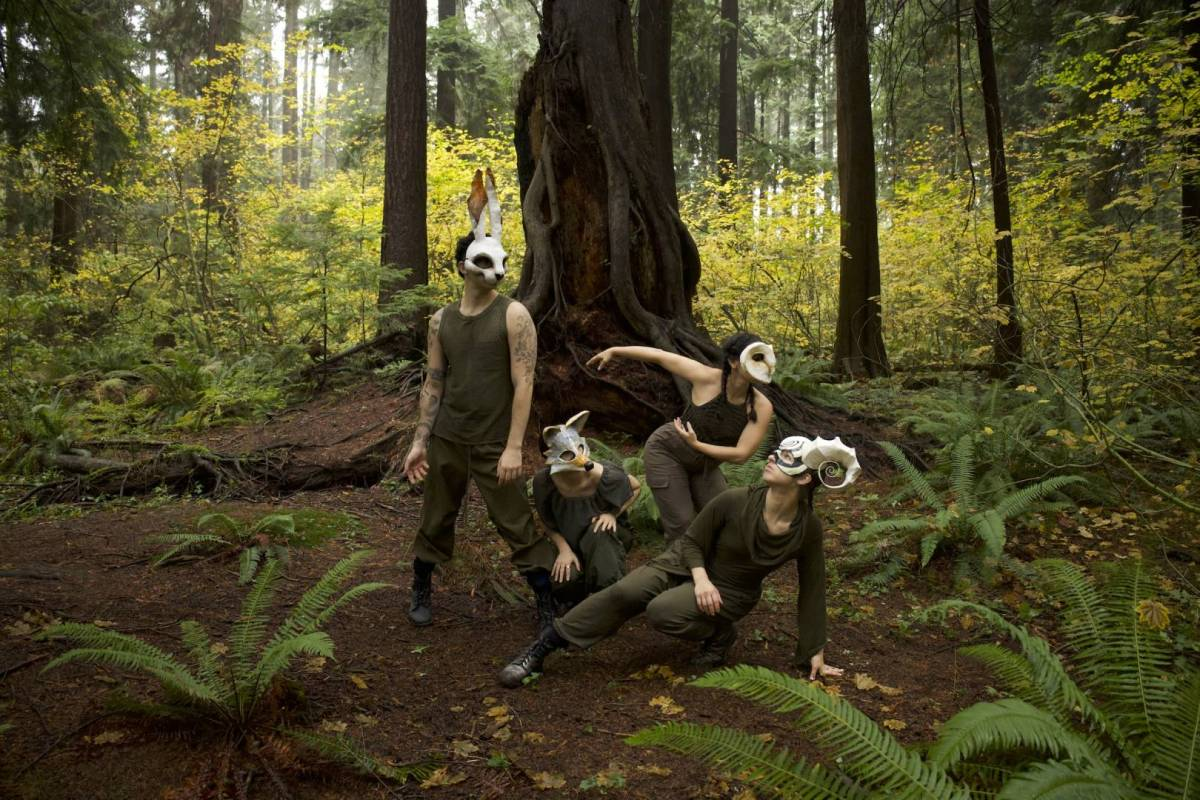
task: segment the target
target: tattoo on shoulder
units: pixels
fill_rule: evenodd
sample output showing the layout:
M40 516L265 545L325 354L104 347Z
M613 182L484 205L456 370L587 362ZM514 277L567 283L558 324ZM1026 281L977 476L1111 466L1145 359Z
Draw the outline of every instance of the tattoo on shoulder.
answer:
M518 364L532 368L537 356L537 333L531 319L524 315L516 321L517 329L513 344L513 355Z

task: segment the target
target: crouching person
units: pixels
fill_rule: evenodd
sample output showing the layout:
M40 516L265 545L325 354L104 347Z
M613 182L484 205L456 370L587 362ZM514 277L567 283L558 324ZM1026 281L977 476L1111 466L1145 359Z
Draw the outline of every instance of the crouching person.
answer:
M614 584L626 574L626 553L634 538L623 523L623 514L637 498L641 484L616 464L591 460L589 444L581 434L590 412L582 411L562 425L546 427L543 432L546 466L535 475L533 483L534 504L550 538L559 551L551 573L560 607L571 607L588 595Z
M499 673L499 682L515 689L532 673L541 670L544 657L571 644L585 649L618 630L626 621L644 612L657 630L676 637L703 643L692 665L706 669L723 663L737 636L736 623L754 608L760 597L764 578L782 565L795 561L799 577L797 662L808 667L811 678L842 673L824 662L826 635L825 571L821 525L812 504L818 482L835 489L851 484L861 472L854 451L839 440L787 437L767 459L760 487L728 489L703 508L684 534L659 556L606 589L591 596L543 630L536 640Z

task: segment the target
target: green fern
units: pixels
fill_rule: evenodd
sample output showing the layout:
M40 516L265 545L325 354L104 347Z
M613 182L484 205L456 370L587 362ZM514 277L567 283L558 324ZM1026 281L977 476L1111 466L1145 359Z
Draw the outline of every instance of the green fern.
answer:
M331 762L347 766L362 774L404 784L410 779L423 780L433 774L437 767L437 761L423 761L400 765L389 764L373 755L357 742L343 734L327 735L290 727L281 727L278 732Z
M883 798L992 798L1008 800L1140 800L1144 798L1200 800L1200 670L1193 665L1164 665L1153 652L1151 632L1137 617L1135 598L1148 599L1148 581L1140 563L1117 565L1101 588L1077 567L1049 560L1035 564L1055 601L1063 602L1073 667L1084 677L1088 692L1079 687L1049 643L981 605L958 600L945 601L920 614L921 619L940 619L950 612L975 614L1014 641L1019 653L994 644L972 645L959 651L988 665L1014 697L974 704L947 721L924 756L906 749L849 703L807 682L756 667L740 666L707 674L692 685L724 689L780 713L799 712L794 721L801 736L825 749L836 767L816 767L738 731L680 723L644 730L628 740L629 744L663 746L745 776L756 787L784 797L842 797L863 794ZM1149 686L1138 662L1151 663L1162 686ZM1140 707L1143 718L1131 719Z
M1008 522L1032 511L1035 503L1083 479L1077 476L1057 476L1020 489L1007 484L1002 494L981 488L975 469L976 438L963 434L950 450L949 488L945 497L940 494L931 480L914 466L898 447L888 442L879 442L905 479L909 492L922 500L925 507L923 515L899 516L871 522L850 536L850 542L865 552L875 551L875 562L886 563L890 550L907 544L922 569L940 552L951 551L960 554L956 570L960 575L973 574L985 579L991 578L997 568L1011 563L1005 556ZM1000 497L993 502L986 498Z
M671 722L641 731L625 740L629 745L661 747L706 762L716 768L736 774L759 790L782 797L804 800L856 800L868 797L867 793L818 764L812 764L745 732L684 722Z
M388 584L370 583L354 586L335 601L332 596L369 553L363 550L337 563L303 596L303 622L294 620L299 606L265 646L270 606L280 575L278 561L268 560L245 599L226 646L227 660L220 657L203 625L191 620L181 623L182 638L193 665L188 666L174 656L133 636L86 624L66 623L48 628L44 636L66 638L82 646L67 651L49 662L47 670L72 662L100 663L156 677L168 700L162 704L126 700L120 701L125 709L157 716L193 717L218 721L223 725L243 731L256 724L263 699L278 683L279 676L299 654L333 657L334 647L329 635L318 629L346 602Z

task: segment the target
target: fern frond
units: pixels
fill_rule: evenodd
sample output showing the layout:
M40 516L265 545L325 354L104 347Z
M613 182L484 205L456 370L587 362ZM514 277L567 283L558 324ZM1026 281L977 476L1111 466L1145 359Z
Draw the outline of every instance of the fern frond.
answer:
M251 705L256 704L270 688L276 676L287 667L294 657L301 654L333 658L334 648L332 639L324 632L315 631L279 641L267 647L255 668L247 677L243 685L238 687L239 695L249 701Z
M326 611L336 593L363 561L370 557L373 551L367 550L360 550L343 559L330 568L322 578L305 592L276 632L270 643L272 645L282 640L315 630L323 620L322 614Z
M197 666L197 675L200 681L211 688L214 694L222 694L228 691L228 687L222 677L217 654L213 652L210 638L206 630L200 623L193 620L187 620L180 623L183 643L188 650Z
M1153 596L1153 586L1140 559L1131 559L1115 565L1106 582L1103 601L1113 621L1104 635L1105 651L1080 664L1087 685L1106 698L1106 707L1127 736L1142 736L1152 731L1169 708L1174 687L1169 677L1172 670L1173 650L1164 635L1143 625L1137 614L1137 602Z
M996 800L1133 800L1137 796L1126 783L1104 772L1081 771L1065 764L1053 762L1037 763L1010 778L996 796Z
M1029 662L1020 655L1004 647L994 644L980 644L957 648L958 654L977 661L984 665L998 681L1005 692L1035 706L1051 704L1056 698L1047 697L1039 688L1033 675ZM1056 714L1061 721L1067 721L1064 717Z
M230 542L239 541L242 537L242 526L230 516L223 513L215 512L202 515L196 521L195 526L198 531L211 530L219 531L224 534L223 538Z
M944 506L938 494L928 480L909 460L897 446L889 442L881 441L879 445L894 463L898 471L902 473L912 488L927 505L936 510L944 510Z
M959 507L964 512L972 511L977 508L978 503L976 498L974 465L975 459L975 433L966 433L961 436L955 444L951 453L951 486L957 498Z
M970 516L971 525L980 541L985 555L992 560L997 560L1003 555L1006 538L1006 532L1003 518L995 510L990 509Z
M1080 566L1061 559L1039 559L1033 566L1051 597L1065 604L1065 613L1061 615L1059 625L1065 636L1070 647L1084 664L1105 656L1107 634L1114 624L1112 616L1105 606L1093 579Z
M257 546L251 546L242 550L239 560L239 572L238 585L245 585L251 581L261 562L264 556L264 550Z
M183 555L199 552L214 552L229 546L230 543L218 536L208 534L186 533L166 534L160 536L148 537L147 542L158 544L170 544L174 545L152 559L150 563L151 567L157 567Z
M921 567L927 566L935 554L938 547L946 536L940 531L936 531L923 537L920 541L920 563Z
M379 582L367 582L355 586L348 590L340 597L319 614L314 625L319 628L325 624L334 614L344 606L365 594L382 589L395 588L394 584Z
M843 699L829 695L810 683L760 667L740 665L710 673L693 682L695 686L725 689L781 713L803 709L798 725L840 759L844 770L871 791L900 798L923 797L965 800L966 793L955 786L943 770L925 762L904 747L872 720Z
M52 660L44 669L52 669L66 663L79 662L104 664L121 669L146 673L158 679L168 693L187 700L191 704L198 706L215 705L221 700L213 691L194 677L186 668L169 658L165 660L137 652L117 650L108 648L85 647L73 649Z
M1030 666L1032 676L1039 690L1059 706L1075 710L1092 729L1115 740L1119 735L1108 716L1100 710L1067 673L1061 659L1052 651L1048 642L1022 627L1014 625L991 609L973 602L953 599L943 601L926 609L918 617L923 618L938 618L953 610L959 613L968 612L978 616L994 629L1003 632L1017 644Z
M155 703L142 701L118 690L105 698L105 708L110 711L126 715L151 717L164 720L187 721L203 715L202 709L184 704Z
M1079 476L1056 476L1012 492L996 503L994 509L1001 519L1006 521L1025 512L1037 501L1060 490L1066 486L1083 482L1083 478Z
M1147 788L1154 794L1163 798L1185 798L1189 800L1200 798L1200 671L1191 670L1189 675L1179 683L1170 706L1170 710L1153 730L1145 748L1152 776Z
M796 800L835 800L842 798L857 800L869 796L862 788L831 773L820 764L809 764L803 758L794 756L786 749L777 748L756 737L741 731L686 722L672 722L641 730L625 740L628 745L643 747L659 747L703 761L722 770L741 776L757 790Z
M1017 698L1006 698L995 702L981 702L961 711L946 722L928 753L930 760L944 769L951 770L961 761L996 751L1026 749L1052 757L1066 758L1101 768L1107 761L1094 745L1067 728L1055 717Z
M267 514L256 522L250 532L251 535L262 533L274 538L279 538L290 542L295 538L296 532L295 517L291 514L279 513Z
M245 599L238 619L234 624L229 636L230 654L234 684L238 686L244 685L246 678L257 655L258 648L264 638L268 621L268 611L279 575L279 562L269 561L262 569Z
M849 539L850 543L870 542L876 537L889 533L902 533L923 531L933 526L928 518L892 517L892 518L876 520L869 523L850 535Z
M332 762L348 766L366 775L402 783L411 779L422 780L432 775L438 766L435 761L415 762L402 765L390 765L373 755L355 741L341 734L331 736L289 727L280 727L278 732Z

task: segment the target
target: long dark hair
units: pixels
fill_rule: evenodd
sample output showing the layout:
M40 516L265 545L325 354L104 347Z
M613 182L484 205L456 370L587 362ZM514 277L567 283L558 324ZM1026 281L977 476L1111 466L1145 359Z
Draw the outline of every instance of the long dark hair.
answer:
M738 361L743 350L753 343L762 341L759 336L745 331L737 331L725 339L721 344L722 354L722 368L721 397L725 397L728 378L732 370L731 361ZM757 421L757 416L754 406L755 387L751 384L747 389L746 402L746 411L748 419L752 422Z

